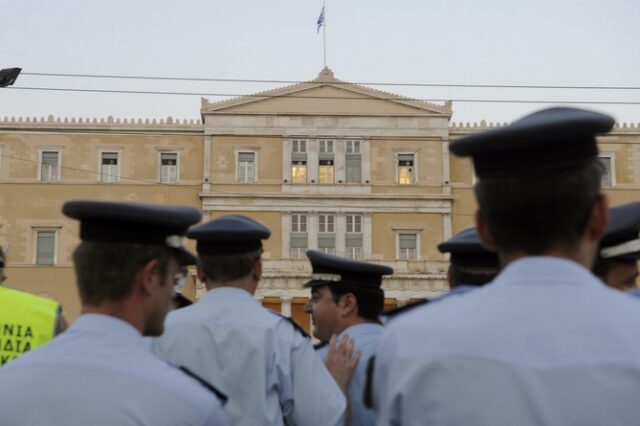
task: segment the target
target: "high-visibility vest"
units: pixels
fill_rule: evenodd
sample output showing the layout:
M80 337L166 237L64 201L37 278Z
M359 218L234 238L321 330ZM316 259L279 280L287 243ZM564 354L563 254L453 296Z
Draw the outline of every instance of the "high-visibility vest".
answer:
M52 300L2 286L0 286L0 367L24 353L39 347L53 338L60 304Z

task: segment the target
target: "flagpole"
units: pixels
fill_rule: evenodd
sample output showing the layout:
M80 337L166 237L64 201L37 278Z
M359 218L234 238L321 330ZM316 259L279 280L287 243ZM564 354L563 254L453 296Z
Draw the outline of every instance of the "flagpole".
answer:
M327 65L326 58L326 15L325 2L323 1L324 22L323 23L323 57L324 67L325 69Z

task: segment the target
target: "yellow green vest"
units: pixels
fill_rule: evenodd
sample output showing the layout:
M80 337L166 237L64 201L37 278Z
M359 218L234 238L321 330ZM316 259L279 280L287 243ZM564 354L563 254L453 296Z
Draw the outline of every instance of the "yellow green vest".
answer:
M0 367L25 352L39 347L53 338L59 305L55 301L20 291L0 286Z

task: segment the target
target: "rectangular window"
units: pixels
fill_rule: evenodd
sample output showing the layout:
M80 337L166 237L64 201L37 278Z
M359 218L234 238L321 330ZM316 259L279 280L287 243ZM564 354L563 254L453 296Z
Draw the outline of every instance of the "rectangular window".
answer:
M41 158L40 181L45 182L55 182L59 180L59 165L60 153L57 151L41 151Z
M293 139L292 142L292 152L295 153L305 153L307 152L306 147L306 140L300 139Z
M307 215L305 214L292 214L291 217L291 232L307 232Z
M255 152L238 152L238 182L243 183L251 183L255 182Z
M319 184L334 184L334 161L327 159L320 159L319 162L319 170L318 168L319 176Z
M363 255L362 216L360 215L346 215L346 224L345 247L345 253L347 257L354 259L362 259Z
M346 140L346 153L349 154L360 154L360 141L358 140Z
M398 234L398 246L399 250L398 257L401 260L417 260L417 234Z
M334 152L333 145L334 145L333 140L319 140L319 153L332 153Z
M36 256L35 263L39 265L53 265L55 257L55 231L38 231L36 237Z
M102 152L100 160L100 181L106 183L111 183L119 181L119 152Z
M349 233L362 233L362 216L360 215L346 215L346 232Z
M307 164L306 160L293 160L292 163L292 183L298 184L302 184L307 182Z
M328 254L335 254L335 215L321 214L318 217L318 250Z
M177 183L178 167L177 163L178 159L178 154L169 152L160 152L160 183Z
M398 168L398 184L405 185L414 184L414 154L398 154L397 160L398 162L397 166Z
M291 217L290 250L290 256L294 259L300 259L305 257L305 254L308 247L307 220L307 214L292 214Z
M334 233L335 231L335 225L334 227L335 220L335 216L333 215L328 215L322 214L320 215L319 216L319 227L318 231L321 233Z
M598 158L598 159L602 167L602 174L601 183L602 187L609 188L613 186L612 162L613 157L607 156L602 156Z

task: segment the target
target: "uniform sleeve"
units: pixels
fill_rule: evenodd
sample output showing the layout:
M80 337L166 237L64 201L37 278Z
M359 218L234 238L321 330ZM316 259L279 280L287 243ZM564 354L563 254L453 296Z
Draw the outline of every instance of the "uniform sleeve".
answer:
M289 353L279 357L276 361L282 385L281 392L281 404L284 416L288 424L295 425L316 425L320 426L343 425L346 406L346 398L315 351L309 340L301 335L283 320L282 325L278 328L279 348L289 348Z

